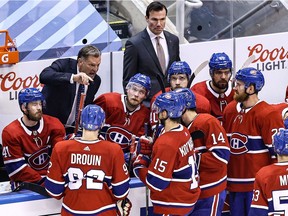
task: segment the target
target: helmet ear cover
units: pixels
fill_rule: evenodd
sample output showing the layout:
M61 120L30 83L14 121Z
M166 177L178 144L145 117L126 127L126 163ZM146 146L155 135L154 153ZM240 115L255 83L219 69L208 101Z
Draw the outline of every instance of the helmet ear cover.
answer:
M169 68L167 72L167 79L168 83L170 83L171 75L180 74L185 74L187 75L187 79L189 80L191 76L192 72L190 67L187 62L183 61L174 61Z
M83 128L90 131L100 130L104 124L105 122L105 113L101 107L97 105L87 105L83 110L81 116L80 124L82 128Z

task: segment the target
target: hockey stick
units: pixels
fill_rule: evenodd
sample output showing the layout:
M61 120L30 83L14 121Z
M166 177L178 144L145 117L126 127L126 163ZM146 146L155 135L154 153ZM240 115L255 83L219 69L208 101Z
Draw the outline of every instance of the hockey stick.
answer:
M41 186L41 185L29 182L21 182L19 186L14 189L13 192L15 192L19 191L23 189L29 190L37 193L41 195L47 197L51 197L47 194L49 193L45 190L45 187Z
M145 190L146 202L146 210L145 208L146 212L146 216L150 215L149 214L149 190L147 186L145 186ZM148 123L144 123L145 138L146 137L148 137ZM159 120L157 123L158 127L159 125ZM156 127L157 129L157 126Z
M132 166L133 168L132 163L132 159L134 155L135 151L136 144L135 140L136 142L136 136L134 135L132 135L130 148L129 157L128 165L129 167L128 166L129 173L129 175L132 170Z
M165 93L166 92L165 89L164 83L160 75L158 74L156 74L156 77L161 89L162 93ZM156 138L156 134L158 130L160 122L159 124L159 120L158 120L152 135L153 142L155 142ZM147 132L148 134L148 131Z
M245 62L243 64L241 68L242 69L249 66L256 58L255 55L250 55L252 56L249 56Z
M74 134L76 135L78 131L79 127L80 119L82 111L84 107L84 103L86 94L82 93L81 92L80 105L79 103L79 108L77 116L77 120L76 118L75 123Z
M203 62L195 69L195 70L190 78L188 82L187 88L191 88L191 85L196 76L198 75L200 71L201 71L208 65L209 61L207 60Z

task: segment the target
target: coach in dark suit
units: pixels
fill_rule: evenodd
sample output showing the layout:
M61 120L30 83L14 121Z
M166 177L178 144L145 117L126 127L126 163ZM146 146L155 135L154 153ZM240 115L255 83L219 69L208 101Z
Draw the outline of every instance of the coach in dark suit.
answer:
M164 31L167 13L167 8L162 3L158 2L153 2L148 5L145 16L147 23L147 28L142 31L128 40L125 45L123 68L123 86L124 90L130 78L137 73L141 73L146 75L150 77L151 81L151 91L144 104L149 106L149 103L153 95L161 90L159 83L156 78L157 73L161 77L165 85L165 86L169 86L166 78L166 71L173 62L180 60L179 53L179 38L176 36L166 31ZM162 67L159 58L158 60L157 40L157 36L160 36L160 43L163 49L165 58L165 64L164 68Z
M46 108L42 111L46 114L56 117L65 125L72 125L75 121L77 97L76 97L80 84L84 84L84 88L81 87L86 94L85 105L92 103L101 83L101 78L96 74L101 62L101 53L98 48L91 45L87 45L80 50L78 54L77 60L70 58L56 60L48 67L43 70L40 75L40 81L44 86L42 92L44 94L46 101Z

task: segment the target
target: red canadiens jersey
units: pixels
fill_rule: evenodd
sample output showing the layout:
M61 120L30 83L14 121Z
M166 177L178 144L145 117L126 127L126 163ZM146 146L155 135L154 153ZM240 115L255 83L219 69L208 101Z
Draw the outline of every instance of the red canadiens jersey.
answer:
M84 141L80 140L70 140L59 142L53 150L45 184L46 189L51 196L58 199L63 197L63 201L61 215L95 215L107 213L104 215L116 215L116 200L123 199L129 194L129 176L127 168L124 162L124 156L120 146L108 141Z
M222 121L223 113L224 109L227 105L229 103L233 100L234 92L229 82L228 88L225 93L221 93L221 94L215 92L211 87L209 83L210 81L208 80L197 83L191 87L192 91L198 93L202 95L208 99L211 105L211 115L212 115L217 118L221 123Z
M284 215L288 215L288 162L282 162L280 163L276 163L272 165L267 166L260 169L256 176L253 193L253 198L251 206L249 213L249 216L260 215L258 216L264 215L275 216Z
M197 113L209 113L211 112L211 108L210 103L207 98L193 91L194 95L195 95L196 105L196 109ZM152 128L157 124L158 118L157 114L152 111L152 106L158 95L159 96L162 92L163 91L159 91L158 93L153 96L150 102L150 124ZM170 89L172 88L168 87L166 89L165 87L165 92L168 92L172 90Z
M154 213L161 214L169 214L182 215L186 214L192 210L200 194L200 189L198 185L198 173L195 161L194 145L189 132L187 128L186 128L181 125L171 130L160 135L153 146L152 159L148 169L148 173L146 179L140 179L145 182L151 191L151 200L153 204ZM138 171L141 177L147 173L147 168L142 168Z
M105 112L106 118L105 123L109 125L108 127L103 127L102 131L106 140L115 142L120 144L123 150L127 148L129 143L131 142L131 138L133 134L139 137L145 133L144 126L145 123L149 123L149 109L142 104L134 111L130 112L126 109L125 100L125 95L117 93L107 93L99 96L94 102L96 104L100 106Z
M287 85L285 98L285 102L288 103L288 85Z
M51 152L51 150L57 142L63 140L65 134L65 130L63 125L57 118L46 115L43 115L43 118L39 121L40 125L37 131L29 131L22 122L20 118L12 122L3 129L2 136L3 148L2 153L5 166L9 176L12 181L19 182L25 181L26 182L36 182L41 180L41 176L45 176L47 171Z
M229 160L230 154L230 148L228 140L226 133L224 129L216 118L209 114L203 114L198 114L188 127L194 143L197 156L197 164L199 168L200 180L200 186L201 190L200 199L206 198L211 196L217 194L226 189L227 181L227 165Z
M288 112L288 102L286 103L272 104L271 105L278 111L282 118L283 118L285 113Z
M281 116L275 108L263 101L260 101L250 109L241 109L241 104L233 100L226 108L224 112L223 125L227 133L229 139L231 155L228 165L228 190L234 192L243 192L252 191L255 175L263 166L266 166L276 161L274 150L272 144L272 137L278 130L284 126Z

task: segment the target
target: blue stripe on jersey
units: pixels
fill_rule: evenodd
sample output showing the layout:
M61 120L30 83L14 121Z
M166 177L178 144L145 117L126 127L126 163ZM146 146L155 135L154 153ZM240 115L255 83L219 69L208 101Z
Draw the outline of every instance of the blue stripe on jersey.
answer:
M22 166L26 164L26 162L24 158L23 159L15 162L12 162L6 161L5 164L6 169L9 175L14 172Z
M252 178L248 179L242 178L241 181L239 181L236 179L227 178L227 181L232 184L234 183L235 184L250 184L254 183L255 179L256 178L250 179Z
M147 183L153 187L154 187L156 191L157 190L161 191L169 186L171 179L164 179L163 177L159 176L154 173L150 171L149 170L146 179L147 177Z
M187 165L177 170L174 170L173 174L172 175L173 179L180 179L191 180L192 172L192 170L191 165Z
M59 182L54 180L47 177L45 181L45 188L52 194L56 196L59 196L64 192L65 188L65 182Z
M78 211L71 209L63 203L62 204L63 209L69 213L74 216L90 216L101 215L101 213L103 213L109 210L117 208L116 207L116 205L114 204L107 205L95 210L86 211L82 211L76 210Z
M231 149L232 152L234 148L235 149L238 149L245 148L249 151L255 151L266 150L268 149L266 145L264 144L263 139L259 136L249 136L237 133L232 133L234 134L227 134L227 136L228 136Z
M223 147L221 148L213 147L213 151L212 152L216 154L219 158L221 158L226 161L228 162L230 158L230 150L227 148L223 148Z
M107 176L104 177L104 182L106 183L109 188L111 188L111 177L107 178Z
M120 183L114 184L112 184L112 190L114 195L118 198L124 197L127 193L128 195L129 189L129 178L126 179L126 180Z
M251 205L251 207L249 211L249 215L248 216L263 215L268 215L268 210L267 210L260 208L256 208L252 206L254 205Z

